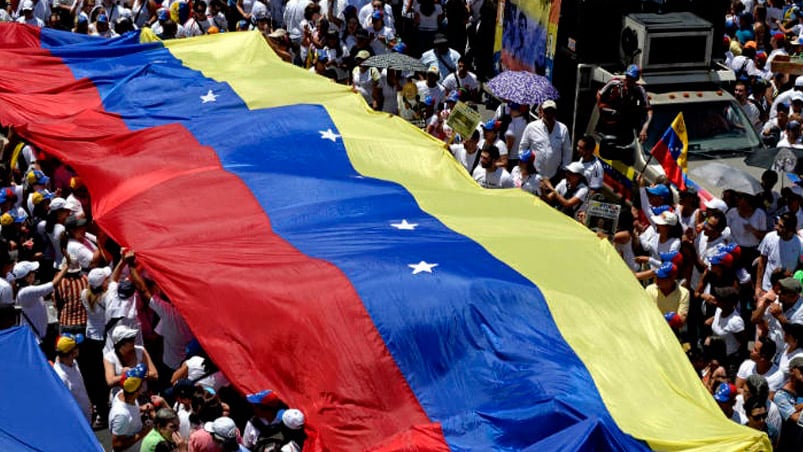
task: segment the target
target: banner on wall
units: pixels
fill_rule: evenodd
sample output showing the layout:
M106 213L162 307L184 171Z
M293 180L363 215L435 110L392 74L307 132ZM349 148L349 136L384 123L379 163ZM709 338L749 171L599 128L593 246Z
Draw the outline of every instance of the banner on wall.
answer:
M544 75L551 80L556 43L558 22L560 13L560 2L551 0L502 0L499 4L495 50L500 51L500 61L503 70L520 70L533 72Z

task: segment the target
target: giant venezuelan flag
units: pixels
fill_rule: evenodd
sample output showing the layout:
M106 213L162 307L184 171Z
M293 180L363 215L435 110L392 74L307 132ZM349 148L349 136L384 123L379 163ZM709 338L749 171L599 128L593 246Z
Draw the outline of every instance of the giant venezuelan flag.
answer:
M727 421L700 383L663 319L612 248L579 225L520 190L486 191L480 189L438 143L396 117L373 112L349 89L280 62L257 33L233 33L166 43L139 44L137 35L106 41L13 25L1 25L0 38L0 122L14 125L24 137L72 164L87 181L97 222L119 242L134 249L187 319L194 333L229 377L245 392L271 387L291 404L305 411L312 436L309 450L620 450L659 449L760 450L768 447L767 436Z

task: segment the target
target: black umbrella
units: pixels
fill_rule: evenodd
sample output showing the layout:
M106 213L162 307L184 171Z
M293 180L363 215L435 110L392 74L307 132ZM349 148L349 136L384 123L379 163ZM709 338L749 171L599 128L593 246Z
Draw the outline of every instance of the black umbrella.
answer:
M378 55L370 57L362 64L378 68L386 68L403 71L418 72L425 72L428 67L416 59L400 53L387 53L389 54Z
M755 151L747 156L744 160L745 164L752 166L773 170L777 172L787 172L798 173L800 169L799 165L803 164L803 149L786 147L775 147L771 148Z

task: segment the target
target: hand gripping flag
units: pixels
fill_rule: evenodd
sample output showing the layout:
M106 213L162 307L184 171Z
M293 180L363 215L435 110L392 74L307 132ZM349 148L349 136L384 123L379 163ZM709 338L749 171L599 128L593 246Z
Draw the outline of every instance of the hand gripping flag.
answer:
M686 185L684 175L687 169L688 137L682 112L680 112L658 142L654 146L651 151L652 156L661 163L664 170L669 181L675 185L681 190L685 190Z

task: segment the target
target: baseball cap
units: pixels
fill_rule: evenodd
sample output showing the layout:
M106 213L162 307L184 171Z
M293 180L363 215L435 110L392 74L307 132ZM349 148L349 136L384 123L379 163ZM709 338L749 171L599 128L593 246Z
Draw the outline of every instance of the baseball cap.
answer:
M126 393L134 393L140 388L147 374L147 366L143 363L138 363L135 367L127 369L120 381L120 385Z
M38 184L44 185L48 183L50 179L49 177L45 175L42 171L38 170L34 170L29 172L27 176L27 181L29 185ZM100 21L100 16L97 20Z
M794 129L800 129L801 125L797 120L791 120L787 122L786 128L787 130Z
M267 389L254 393L249 394L245 397L249 403L256 405L269 405L275 402L279 401L279 399L273 391L268 389Z
M718 250L721 252L725 252L729 253L733 256L734 260L738 260L741 256L741 249L734 241L733 243L725 244L718 245Z
M572 173L577 174L583 174L585 169L584 165L580 162L572 162L565 166L565 170Z
M160 9L157 13L157 17L159 21L166 21L170 19L170 15L168 10L166 9Z
M497 130L500 125L499 121L498 121L494 119L491 119L482 124L483 129L488 131L493 130Z
M803 289L803 285L796 279L792 277L787 277L779 281L779 285L781 286L782 290L799 294Z
M23 211L19 211L15 214L12 210L1 215L0 216L0 225L7 226L16 223L23 223L27 218L27 214Z
M641 71L638 65L632 64L627 67L627 68L625 72L625 75L632 78L637 79L640 77Z
M267 13L268 12L262 11L260 11L256 14L255 19L258 21L266 21L270 20L270 18Z
M94 288L98 288L102 286L105 280L110 276L112 272L111 268L107 266L108 267L97 268L93 268L89 273L87 278L89 283L90 287Z
M382 11L378 10L376 10L372 12L371 16L372 20L376 20L383 19L383 15Z
M15 280L19 280L25 278L29 273L39 270L39 262L33 261L21 261L14 265L12 272L11 272Z
M799 101L803 101L803 92L798 91L794 91L792 94L791 100L792 102Z
M656 277L660 279L667 279L676 276L678 271L677 267L671 262L665 262L655 270Z
M734 260L733 256L729 253L725 252L721 252L711 257L709 261L713 265L721 265L727 267L732 267Z
M796 77L794 84L795 87L803 87L803 75L799 75L801 76Z
M22 11L31 10L31 12L34 8L34 5L32 0L24 0L22 4Z
M123 340L135 338L137 336L138 330L129 327L124 325L117 325L112 331L112 343L117 344Z
M733 384L729 383L721 383L717 389L714 395L714 399L718 402L722 403L726 403L732 401L735 397L737 390Z
M658 196L666 198L670 196L670 191L668 187L663 184L659 184L654 186L645 188L649 195Z
M459 93L457 90L453 90L455 91L450 92L446 99L447 102L455 102L455 103L459 101Z
M541 105L541 109L544 110L552 108L553 109L557 109L556 102L553 100L545 100Z
M706 200L705 205L706 209L711 209L718 210L724 213L728 210L728 206L722 199L718 198L713 198L707 201Z
M292 430L299 430L303 428L305 422L305 418L303 414L300 410L291 408L284 411L282 415L282 423L287 427Z
M519 156L520 162L534 162L535 158L535 153L534 153L529 149L527 149L520 153Z
M675 250L674 251L662 252L658 254L662 262L670 262L678 266L682 265L683 259L682 255L679 251Z
M398 53L405 53L407 49L407 45L402 42L398 42L392 49L393 52Z
M439 75L440 73L439 69L437 65L432 65L427 69L427 73L430 74L434 74Z
M444 34L440 33L436 33L433 40L433 44L436 45L442 44L446 44L448 43L448 39L447 38Z
M72 215L66 219L65 224L65 228L75 228L85 226L87 223L87 219L79 217ZM65 206L64 208L69 208ZM51 209L52 211L52 204Z
M428 95L426 95L422 102L426 106L433 106L434 104L434 100L432 96Z
M60 197L56 197L52 199L49 207L49 211L55 211L61 209L68 209L66 200Z
M799 369L803 370L803 356L798 356L789 361L789 369Z
M101 14L97 16L96 22L101 23L108 23L108 18L105 14Z
M366 50L362 50L358 52L355 57L356 60L365 60L369 58L370 57L370 53Z
M57 340L56 346L56 350L61 353L68 353L74 349L78 344L82 343L84 339L84 335L82 334L73 335L68 333L62 333Z
M673 211L667 210L660 214L652 216L651 218L654 224L658 225L673 226L677 225L678 221L678 217Z
M49 200L54 198L54 194L46 190L42 190L36 192L32 194L32 201L34 205L38 205L45 200Z
M124 280L119 283L117 289L117 294L119 298L123 299L127 299L131 297L135 292L135 288L132 282L128 280Z
M216 419L212 422L206 422L204 425L204 430L221 439L233 439L237 437L237 428L235 423L231 418L223 416Z
M281 39L287 36L287 32L284 28L279 28L268 34L268 38Z

